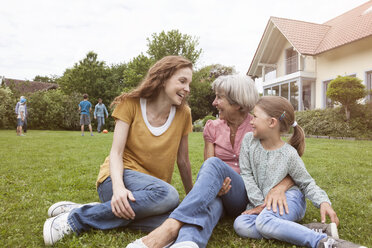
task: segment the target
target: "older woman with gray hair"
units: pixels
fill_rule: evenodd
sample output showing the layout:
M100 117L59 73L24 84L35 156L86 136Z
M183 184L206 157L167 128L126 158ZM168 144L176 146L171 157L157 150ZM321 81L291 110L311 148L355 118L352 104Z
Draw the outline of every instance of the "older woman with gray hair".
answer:
M253 81L249 77L241 75L228 75L217 78L211 86L217 96L212 104L219 112L219 120L209 120L206 124L203 135L205 143L204 150L204 162L200 170L196 181L192 189L177 208L172 212L167 220L159 227L146 236L126 246L136 248L143 247L164 247L173 242L172 248L201 247L206 247L213 230L223 213L232 216L239 216L246 208L248 201L244 183L240 175L239 160L240 148L244 135L253 130L250 122L253 117L249 113L253 108L258 99L258 93ZM288 211L284 192L294 184L290 178L286 178L273 189L266 198L267 206L276 210L277 204L282 214L283 208Z

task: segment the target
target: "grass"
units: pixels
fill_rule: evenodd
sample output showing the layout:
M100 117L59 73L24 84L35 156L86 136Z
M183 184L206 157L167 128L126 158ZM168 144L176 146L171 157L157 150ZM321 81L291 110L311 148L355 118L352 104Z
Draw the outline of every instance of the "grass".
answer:
M43 247L42 230L49 206L58 201L67 200L85 203L99 200L95 188L95 182L100 165L109 152L112 139L112 133L81 137L80 132L62 131L38 131L30 130L25 137L17 137L14 131L0 130L0 247ZM341 238L372 247L372 239L371 235L372 225L372 141L357 141L314 139L307 139L307 149L303 158L308 169L319 185L327 192L340 219L339 231ZM94 230L77 237L73 235L63 239L55 247L122 247L137 238L141 237L144 233L123 229L104 231ZM208 247L292 247L292 245L274 240L255 240L239 238L232 229L233 218L224 218L216 228L210 240ZM203 160L203 139L201 133L192 133L189 140L191 160L194 180ZM308 209L303 223L319 220L319 211L308 201ZM185 197L183 187L177 169L173 179L173 185L179 190L181 198Z

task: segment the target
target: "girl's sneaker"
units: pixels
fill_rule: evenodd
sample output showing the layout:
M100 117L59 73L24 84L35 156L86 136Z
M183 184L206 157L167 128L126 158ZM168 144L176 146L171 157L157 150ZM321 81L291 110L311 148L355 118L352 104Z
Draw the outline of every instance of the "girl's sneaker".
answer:
M338 231L336 223L324 224L325 223L313 222L315 223L303 224L303 225L312 230L319 233L324 233L331 237L335 239L339 239Z
M72 209L79 208L85 205L93 205L100 204L99 202L95 202L86 204L80 204L68 201L62 201L54 204L48 209L48 216L50 217L54 217L59 215L60 214L68 212L72 210Z
M333 239L332 237L328 237L319 241L317 248L367 248L367 247L352 243L352 242L347 241L339 239Z

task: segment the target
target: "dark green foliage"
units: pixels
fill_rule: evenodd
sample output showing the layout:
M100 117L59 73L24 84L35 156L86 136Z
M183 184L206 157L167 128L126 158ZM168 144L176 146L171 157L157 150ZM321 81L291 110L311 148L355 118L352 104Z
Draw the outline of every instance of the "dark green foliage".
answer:
M318 110L311 110L299 112L296 113L296 118L298 123L304 130L307 135L317 135L326 136L345 137L372 138L372 108L371 104L362 105L358 104L355 104L350 107L351 113L350 119L347 123L344 113L343 107L338 107L330 109Z
M38 75L34 77L33 81L35 81L47 83L56 83L56 82L58 78L58 76L56 75L51 75L50 77L46 76L42 76Z
M193 121L200 119L202 119L207 115L217 115L217 109L211 105L215 97L215 94L212 89L211 85L216 78L222 75L228 75L234 73L234 68L220 65L216 65L211 65L204 67L197 71L193 75L193 80L190 87L190 96L188 101L192 111L192 117Z
M199 42L197 38L194 38L189 35L180 33L179 30L171 30L166 33L163 31L158 34L153 32L151 39L147 37L147 44L148 48L147 52L150 56L150 57L156 61L166 56L171 55L180 55L190 60L194 64L196 63L203 49L197 49Z
M0 87L0 128L16 128L17 124L16 123L16 119L15 108L17 101L9 87Z
M341 103L344 108L346 116L347 122L350 118L350 109L352 105L356 103L356 101L366 96L367 92L364 85L363 85L361 80L355 77L345 76L338 76L337 78L331 81L327 90L327 96L336 103Z
M58 89L59 90L41 91L37 92L31 95L28 102L28 125L30 129L52 129L79 130L79 116L78 105L82 98L80 94L74 93L70 95L65 95L62 91Z
M140 55L134 58L127 64L127 68L123 72L123 87L125 92L127 92L132 89L138 86L146 76L147 72L154 62L154 60L147 57L141 53Z
M89 99L93 104L97 103L98 98L102 98L104 103L106 104L110 102L118 95L119 95L123 87L123 71L127 68L123 64L111 67L106 66L105 61L97 61L97 54L93 52L89 52L85 58L74 65L74 67L65 71L63 76L57 80L58 83L63 92L68 95L76 92L81 94L81 96L85 93L89 94Z

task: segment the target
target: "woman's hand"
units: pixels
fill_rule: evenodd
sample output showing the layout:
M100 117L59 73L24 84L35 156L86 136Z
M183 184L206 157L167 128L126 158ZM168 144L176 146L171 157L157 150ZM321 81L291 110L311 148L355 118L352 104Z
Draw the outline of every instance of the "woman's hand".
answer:
M218 191L218 196L222 196L228 193L232 186L230 185L231 181L232 180L228 177L227 176L224 180L223 184L219 192Z
M326 216L327 214L330 218L330 220L332 223L336 223L337 227L339 224L339 220L336 213L328 202L324 202L320 204L320 208L321 222L324 223L326 222Z
M135 201L135 199L130 191L125 188L115 191L112 197L111 204L112 211L117 217L122 218L129 220L130 219L134 219L135 215L135 214L129 203L128 199L131 201Z
M273 212L276 213L277 211L277 206L279 206L279 214L281 215L285 214L283 212L283 208L284 208L286 213L288 214L289 213L288 204L287 204L285 192L282 188L275 187L271 189L265 198L265 203L267 207L268 210L271 210L272 207Z
M247 214L250 215L256 215L260 214L265 207L267 205L263 204L261 205L256 207L252 209L244 211L242 214L243 215Z

